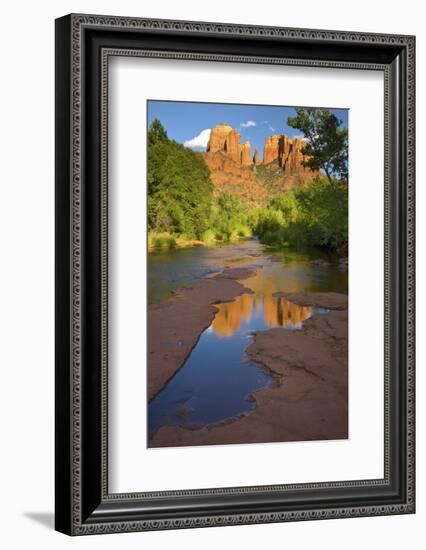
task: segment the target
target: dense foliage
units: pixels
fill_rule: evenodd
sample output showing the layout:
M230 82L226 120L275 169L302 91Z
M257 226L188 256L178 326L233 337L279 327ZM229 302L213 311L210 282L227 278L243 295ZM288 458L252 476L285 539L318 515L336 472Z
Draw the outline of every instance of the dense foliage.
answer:
M167 133L157 118L151 124L148 134L148 226L151 236L150 244L155 248L172 248L180 243L176 236L181 236L181 241L194 239L201 240L207 244L212 244L217 241L231 241L250 234L255 221L250 221L250 209L234 195L225 192L214 199L209 170L202 158L191 150L168 138Z
M297 247L318 246L336 250L345 250L348 238L347 135L347 131L340 128L341 122L327 110L297 109L297 116L289 120L289 124L302 130L307 138L305 149L309 156L309 166L320 169L322 175L308 186L286 191L271 199L266 208L251 208L234 194L227 192L214 196L209 170L201 156L168 138L166 131L158 120L153 120L148 133L148 209L149 243L150 248L164 249L199 242L210 245L220 242L229 242L255 234L266 244L276 247L293 246Z
M148 134L148 222L149 230L156 232L166 232L184 234L191 238L200 238L204 231L208 230L212 201L213 190L208 169L203 160L191 150L186 148L174 141L168 139L166 132L158 120L154 120L150 127Z
M302 151L307 157L303 164L309 167L320 171L320 175L310 186L288 191L273 199L262 213L256 231L262 241L273 246L280 247L289 245L298 247L309 246L319 246L340 251L347 250L348 231L348 130L341 127L343 122L327 109L297 108L295 117L289 117L287 122L290 126L303 132L306 141Z
M211 218L211 230L216 240L225 241L234 241L241 237L246 237L251 235L257 220L256 215L257 209L247 207L247 205L236 196L228 192L223 192L218 197L213 206Z
M337 180L331 183L325 178L315 180L309 187L287 191L271 201L267 208L262 210L256 231L261 241L274 247L293 246L299 247L318 246L336 250L343 250L348 240L348 187Z
M348 176L348 130L342 127L342 121L335 116L329 109L305 108L297 108L295 117L289 117L287 121L288 125L303 132L306 142L305 146L302 150L303 154L309 156L303 164L313 169L319 169L323 171L331 185L335 180L347 182Z

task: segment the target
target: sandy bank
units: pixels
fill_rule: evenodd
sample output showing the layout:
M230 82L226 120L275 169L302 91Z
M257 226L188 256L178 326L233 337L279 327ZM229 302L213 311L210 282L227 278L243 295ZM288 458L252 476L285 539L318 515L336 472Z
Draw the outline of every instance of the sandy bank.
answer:
M296 303L327 308L336 310L325 314L320 314L306 321L302 330L292 331L275 328L255 333L253 342L246 351L250 359L262 364L278 375L280 382L278 386L265 388L253 394L257 404L256 409L239 419L214 426L197 429L163 426L155 435L149 446L155 447L217 444L339 439L348 438L348 374L347 365L348 329L347 296L334 293L304 293L284 296L289 300L292 295Z
M231 301L242 294L252 292L235 279L242 280L253 276L255 271L244 268L226 269L226 270L211 278L196 281L175 292L171 298L158 304L150 305L148 309L148 400L155 396L182 365L197 342L203 330L207 328L211 323L217 310L212 304Z

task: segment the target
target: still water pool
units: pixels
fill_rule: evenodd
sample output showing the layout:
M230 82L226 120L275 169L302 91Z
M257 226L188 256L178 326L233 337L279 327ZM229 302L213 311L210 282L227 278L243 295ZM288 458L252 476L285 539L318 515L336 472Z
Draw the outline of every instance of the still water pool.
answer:
M253 293L240 295L233 302L216 305L218 310L212 323L203 333L184 364L155 397L148 403L148 432L150 437L163 425L174 425L195 428L226 421L248 412L256 406L253 396L254 392L269 385L277 383L277 379L260 365L248 360L245 351L250 344L253 332L279 326L285 330L299 330L304 321L314 315L324 313L324 309L299 306L273 294L277 292L324 291L347 292L347 273L340 269L336 258L320 255L316 252L305 253L289 252L275 254L266 249L256 240L250 239L236 246L196 249L149 255L149 298L152 303L166 298L172 290L196 278L206 277L227 267L250 266L256 269L256 275L240 282Z

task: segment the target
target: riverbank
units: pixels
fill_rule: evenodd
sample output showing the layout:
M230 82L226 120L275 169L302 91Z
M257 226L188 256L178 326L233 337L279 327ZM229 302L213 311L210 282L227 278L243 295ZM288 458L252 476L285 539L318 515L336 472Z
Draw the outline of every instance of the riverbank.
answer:
M148 235L148 252L165 252L177 249L184 249L196 247L220 247L226 245L234 245L248 238L254 238L249 235L237 235L227 240L220 240L215 238L213 232L208 231L202 240L196 239L189 239L180 235L176 235L168 233L156 233L150 232ZM347 243L335 251L336 255L340 258L340 267L347 269L348 261ZM289 244L276 246L266 243L265 244L271 252L280 253L293 249ZM323 254L329 251L325 248L318 248Z
M178 248L189 248L199 246L206 246L206 243L200 240L183 238L182 236L178 236L167 233L148 233L148 252L163 251L172 250Z
M253 342L246 351L248 357L273 373L278 383L256 391L252 396L257 405L254 410L236 419L230 419L222 423L197 429L184 428L177 426L162 426L150 440L150 447L273 442L333 439L346 439L348 435L348 316L346 295L333 292L304 292L300 293L285 294L286 299L300 305L325 308L330 311L315 316L305 321L301 330L284 330L278 327L253 333ZM158 341L157 365L163 365L163 369L174 360L176 365L180 356L180 365L197 341L195 326L207 328L213 317L215 309L212 303L215 293L226 297L223 301L232 300L232 293L246 293L247 289L234 279L250 278L250 269L240 269L228 270L211 279L198 282L177 298L175 304L163 307L174 308L174 315L184 314L185 304L191 303L191 288L204 300L204 306L198 301L194 311L188 313L188 319L173 322L176 330L185 331L186 322L190 321L186 342L186 355L181 353L170 327L163 326L162 342L175 343L163 351ZM162 324L160 314L157 318L157 327ZM151 334L158 330L151 325ZM162 386L157 379L158 390ZM153 309L160 313L162 308ZM151 363L150 372L154 370Z
M148 233L148 252L155 252L194 247L201 247L222 246L228 244L235 244L242 240L246 239L249 235L235 235L227 240L223 240L216 239L212 231L207 231L202 240L187 238L181 235L176 235L168 233Z
M236 280L243 280L253 276L256 271L246 268L226 269L213 277L194 281L190 284L173 293L172 297L157 304L153 304L148 307L148 400L152 399L183 364L198 340L201 334L212 322L218 309L213 304L230 302L242 294L250 294L252 291Z

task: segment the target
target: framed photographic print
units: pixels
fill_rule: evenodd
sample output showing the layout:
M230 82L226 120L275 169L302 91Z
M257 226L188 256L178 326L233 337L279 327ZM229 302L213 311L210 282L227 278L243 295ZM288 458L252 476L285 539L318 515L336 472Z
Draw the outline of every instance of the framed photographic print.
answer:
M415 37L72 14L56 20L56 529L70 535L414 513L414 105Z

